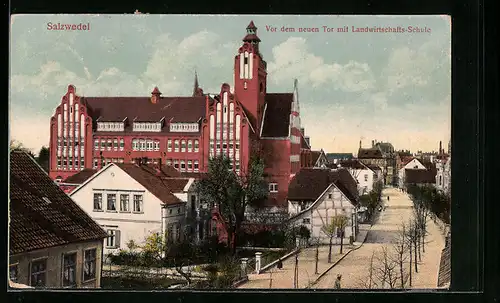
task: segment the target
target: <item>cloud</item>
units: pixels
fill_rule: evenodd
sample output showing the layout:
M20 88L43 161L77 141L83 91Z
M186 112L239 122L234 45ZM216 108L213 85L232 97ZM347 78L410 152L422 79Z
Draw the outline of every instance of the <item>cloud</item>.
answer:
M273 60L268 63L268 71L270 79L276 83L288 82L292 80L291 77L298 77L299 81L307 84L311 84L313 87L330 86L338 90L346 92L356 92L374 88L375 80L372 72L368 64L351 61L344 65L336 63L327 64L323 58L315 55L310 52L306 39L299 37L290 37L284 42L272 48Z

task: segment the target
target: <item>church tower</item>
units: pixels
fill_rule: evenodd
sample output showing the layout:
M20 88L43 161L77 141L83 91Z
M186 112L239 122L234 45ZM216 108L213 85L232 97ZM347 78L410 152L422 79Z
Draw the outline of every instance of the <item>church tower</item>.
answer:
M267 77L267 64L263 59L260 53L259 48L260 39L257 35L257 29L252 20L247 27L247 31L246 35L243 39L243 43L235 57L234 76L234 91L237 98L246 110L250 117L249 117L258 134L260 134L260 130L264 108L266 91L267 85L266 81Z

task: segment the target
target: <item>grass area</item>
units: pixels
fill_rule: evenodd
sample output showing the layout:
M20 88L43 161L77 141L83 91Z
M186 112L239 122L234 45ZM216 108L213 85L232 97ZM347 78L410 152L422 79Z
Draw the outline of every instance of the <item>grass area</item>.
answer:
M176 284L185 283L184 281L172 279L165 278L149 279L143 279L127 277L101 277L101 288L106 289L129 289L140 290L144 289L148 290L155 289L164 289Z

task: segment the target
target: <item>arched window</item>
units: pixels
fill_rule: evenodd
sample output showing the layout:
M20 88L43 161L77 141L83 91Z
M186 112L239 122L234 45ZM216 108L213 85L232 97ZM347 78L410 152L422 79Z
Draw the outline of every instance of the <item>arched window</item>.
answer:
M132 142L132 150L136 151L140 149L139 148L138 139L133 139Z
M188 140L187 149L188 152L192 152L193 144L192 140Z
M159 151L160 149L160 141L158 140L154 140L154 151Z
M186 152L186 142L187 141L183 140L181 142L181 152Z
M194 140L194 152L199 152L199 142L198 140Z
M179 152L179 140L175 140L174 143L174 150L175 152Z

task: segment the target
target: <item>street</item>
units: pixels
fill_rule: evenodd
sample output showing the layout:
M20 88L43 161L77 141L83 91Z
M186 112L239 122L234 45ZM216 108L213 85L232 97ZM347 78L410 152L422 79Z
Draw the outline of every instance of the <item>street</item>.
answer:
M383 202L387 208L381 212L377 221L372 227L367 236L366 241L359 249L354 250L319 280L312 288L333 288L338 273L342 275L341 283L342 288L367 288L364 285L366 282L372 256L375 251L380 251L383 246L390 248L392 244L391 242L397 234L402 222L407 222L411 217L413 204L408 195L395 188L386 188L383 192ZM441 232L435 223L429 218L427 229L429 233L426 238L426 242L425 253L422 254L422 262L420 262L418 273L413 273L413 279L412 288L436 288L441 251L444 247L444 238ZM389 195L389 201L386 199Z

